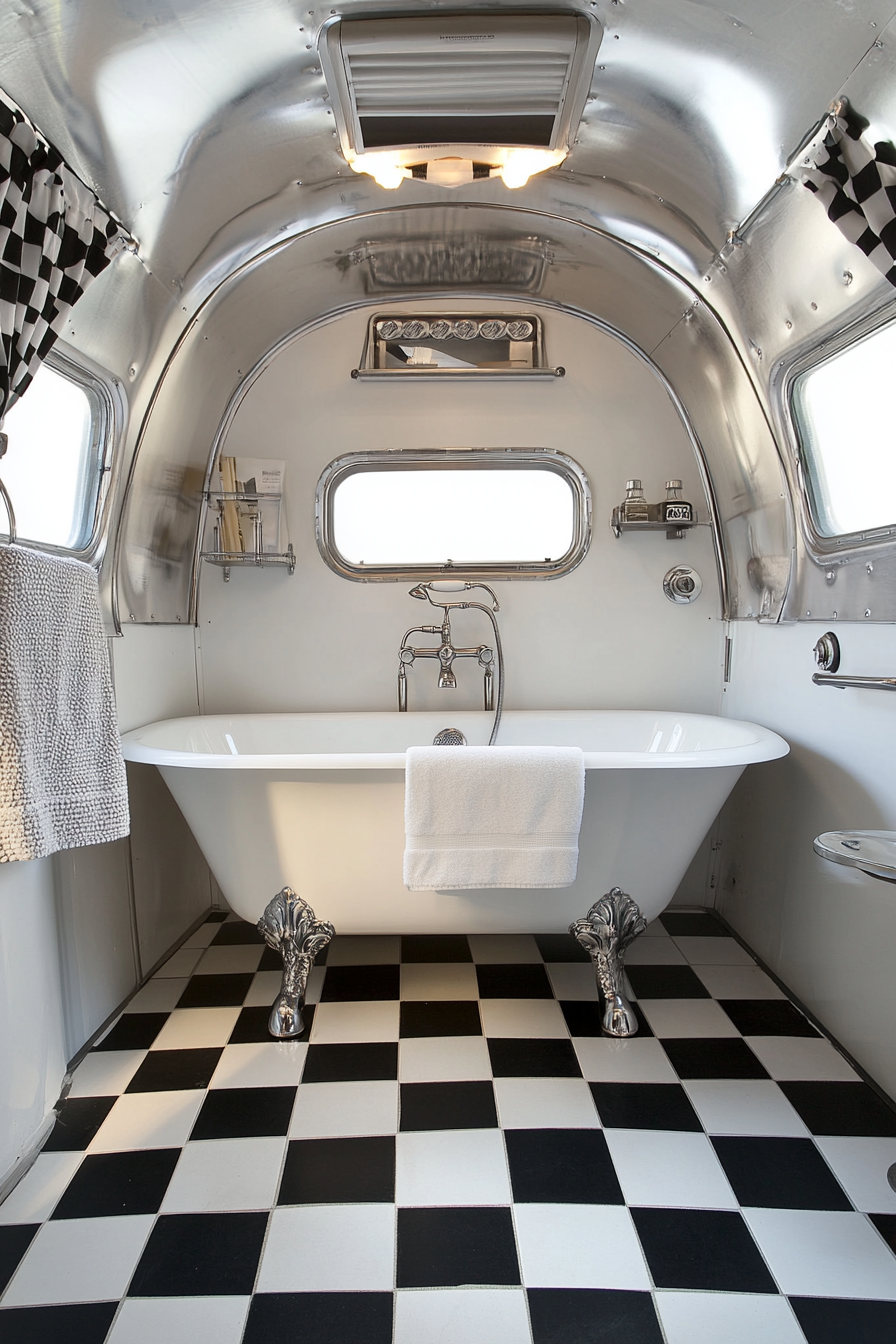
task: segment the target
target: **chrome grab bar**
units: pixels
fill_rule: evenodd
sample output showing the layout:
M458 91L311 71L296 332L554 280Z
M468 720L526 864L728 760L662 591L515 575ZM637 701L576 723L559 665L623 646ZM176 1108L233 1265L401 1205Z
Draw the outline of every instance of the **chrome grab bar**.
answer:
M0 479L0 494L8 515L8 545L16 542L16 523L14 511L9 493ZM0 458L5 454L8 444L8 436L4 433L0 433Z
M813 683L817 685L826 685L841 689L849 688L878 689L896 691L896 678L891 678L875 676L849 676L834 674L815 673L812 677Z

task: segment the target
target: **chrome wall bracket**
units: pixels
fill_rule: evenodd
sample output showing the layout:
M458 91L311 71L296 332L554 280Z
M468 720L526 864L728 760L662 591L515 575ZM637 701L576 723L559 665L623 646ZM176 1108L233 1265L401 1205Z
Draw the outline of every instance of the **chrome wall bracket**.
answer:
M591 958L604 1004L602 1027L604 1034L615 1037L630 1037L638 1032L638 1022L634 1010L623 992L623 968L625 951L634 939L645 930L647 922L634 900L619 888L615 887L591 906L585 918L573 922L568 929Z
M289 1039L300 1035L304 1028L302 1013L308 975L316 957L328 944L335 934L334 925L317 919L311 906L288 887L284 887L269 903L257 925L268 946L281 953L284 965L281 987L271 1012L269 1027L271 1035L279 1039Z

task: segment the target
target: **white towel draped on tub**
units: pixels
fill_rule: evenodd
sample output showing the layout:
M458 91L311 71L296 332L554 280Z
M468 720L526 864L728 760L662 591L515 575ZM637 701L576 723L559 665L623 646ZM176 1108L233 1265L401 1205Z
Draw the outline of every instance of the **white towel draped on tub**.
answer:
M570 886L575 879L584 793L584 755L578 747L458 747L411 747L406 754L404 883L410 890L452 890L503 887L533 888Z
M22 547L0 545L0 862L44 857L58 850L116 839L129 833L126 781L116 721L106 640L101 615L96 574L90 565Z

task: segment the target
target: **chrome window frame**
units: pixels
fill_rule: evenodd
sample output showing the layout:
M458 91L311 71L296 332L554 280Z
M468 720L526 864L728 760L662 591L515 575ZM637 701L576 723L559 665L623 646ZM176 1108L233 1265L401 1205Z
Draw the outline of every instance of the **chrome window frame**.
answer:
M437 574L450 577L490 577L495 580L526 579L555 579L573 571L588 552L592 534L593 512L591 491L587 476L579 464L565 454L547 448L450 448L423 450L374 450L347 454L329 463L320 477L315 494L315 531L318 548L327 566L342 577L357 582L419 581ZM557 473L569 484L573 497L573 537L565 555L548 562L491 562L433 565L356 565L341 555L334 541L333 506L336 489L349 476L366 471L513 469L528 466Z
M810 373L835 359L838 355L870 338L877 332L896 325L896 307L892 304L851 325L803 355L788 370L781 389L782 408L789 435L800 506L799 513L803 537L810 556L821 564L835 556L847 558L851 555L862 555L873 549L892 549L896 542L896 522L880 527L829 535L819 529L819 514L812 485L808 435L798 413L798 383Z

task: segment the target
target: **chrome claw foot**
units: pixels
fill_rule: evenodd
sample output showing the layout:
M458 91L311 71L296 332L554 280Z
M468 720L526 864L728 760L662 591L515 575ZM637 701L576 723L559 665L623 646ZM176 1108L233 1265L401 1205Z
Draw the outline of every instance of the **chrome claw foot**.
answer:
M617 886L593 904L585 918L573 922L568 930L589 954L595 969L599 988L605 1003L602 1025L603 1034L615 1037L628 1037L637 1034L638 1024L634 1009L623 993L623 963L626 949L646 927L647 922L636 903Z
M284 887L269 903L257 925L268 946L281 953L284 962L283 977L279 995L272 1008L269 1024L270 1035L279 1039L295 1038L304 1030L302 1011L308 975L316 957L327 945L335 934L334 925L317 919L311 906L288 887Z

